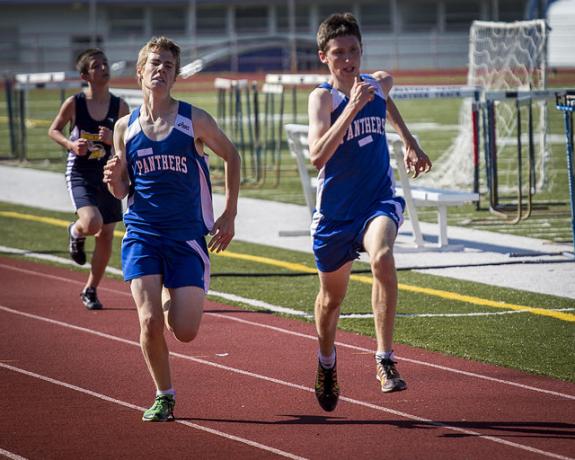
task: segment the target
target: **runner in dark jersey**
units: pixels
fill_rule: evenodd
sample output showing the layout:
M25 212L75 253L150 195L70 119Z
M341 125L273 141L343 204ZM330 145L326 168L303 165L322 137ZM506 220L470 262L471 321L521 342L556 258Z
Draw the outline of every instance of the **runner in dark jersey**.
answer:
M86 254L84 250L85 237L95 235L95 248L92 256L90 273L85 286L80 295L82 301L88 309L101 309L102 305L98 298L96 289L102 278L111 254L115 224L122 219L122 209L121 202L111 195L103 183L103 167L112 154L113 132L115 122L130 111L127 104L122 100L109 92L110 73L106 57L100 49L88 49L80 55L77 62L77 67L81 77L88 85L85 91L70 97L62 105L49 130L49 136L68 151L66 174L67 185L78 219L68 227L70 256L77 264L84 265L86 261ZM63 130L70 124L70 136L66 137Z

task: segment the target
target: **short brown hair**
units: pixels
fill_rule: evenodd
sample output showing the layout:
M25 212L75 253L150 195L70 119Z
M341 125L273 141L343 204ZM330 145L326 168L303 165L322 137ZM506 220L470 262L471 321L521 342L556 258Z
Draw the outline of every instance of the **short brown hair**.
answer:
M326 18L319 26L317 34L317 41L318 49L323 52L327 51L327 45L330 40L337 37L350 35L356 37L359 41L361 47L362 45L362 39L359 25L355 17L351 13L347 12L345 13L335 13Z
M106 57L105 53L101 49L97 48L91 48L84 51L77 57L76 62L76 68L80 74L84 74L88 73L90 60L91 60L97 56L103 56L105 59Z
M139 70L146 64L149 51L165 50L170 51L173 55L175 59L175 71L176 76L180 74L181 56L181 49L174 41L164 36L157 37L152 37L139 51L136 69Z

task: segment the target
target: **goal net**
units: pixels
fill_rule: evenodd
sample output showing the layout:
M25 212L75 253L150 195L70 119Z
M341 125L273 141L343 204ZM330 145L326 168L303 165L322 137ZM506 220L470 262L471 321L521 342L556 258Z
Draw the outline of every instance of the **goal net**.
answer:
M529 90L544 89L546 85L546 50L547 32L545 20L532 20L508 23L496 22L474 21L470 30L469 56L467 85L479 87L482 91L507 90ZM472 160L473 145L472 108L473 101L467 97L462 104L459 117L459 133L451 146L436 162L435 173L428 178L435 184L445 187L469 189L473 183L474 167ZM495 114L497 158L505 161L505 157L512 158L517 149L514 134L517 130L515 99L496 101ZM545 168L548 158L546 139L547 118L546 101L538 101L534 110L536 118L534 126L536 153L537 188L543 187L545 182ZM514 170L510 160L508 175L516 176L518 170ZM501 170L505 171L504 164Z

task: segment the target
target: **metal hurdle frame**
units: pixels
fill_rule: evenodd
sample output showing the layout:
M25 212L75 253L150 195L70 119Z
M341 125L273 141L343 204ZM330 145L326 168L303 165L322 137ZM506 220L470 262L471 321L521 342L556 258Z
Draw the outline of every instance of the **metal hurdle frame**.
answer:
M573 124L573 113L575 110L575 89L570 89L555 93L556 101L556 109L563 112L564 122L564 126L566 141L566 150L569 185L572 235L573 243L573 255L575 258L575 182L574 149Z
M535 151L533 133L533 102L551 99L570 90L563 88L559 89L539 90L509 90L483 91L482 98L480 104L484 128L484 149L486 170L487 186L489 197L489 209L492 213L506 218L510 224L516 224L530 217L533 208L532 201L536 186L535 157ZM517 124L517 163L518 167L517 184L517 205L513 219L510 213L505 212L505 208L499 201L497 155L496 123L495 119L496 102L514 98ZM528 165L529 170L527 200L525 212L523 210L523 181L522 177L523 155L521 116L521 110L522 106L527 106L528 126Z
M11 147L19 160L24 162L27 158L27 130L26 123L27 103L26 92L31 89L60 89L60 102L64 103L66 90L70 88L81 88L85 85L75 72L45 72L43 73L16 74L13 80L6 87L6 93L9 115L8 113ZM17 111L17 117L14 115Z
M251 116L251 108L249 84L247 79L233 80L219 77L214 79L214 86L217 91L217 118L220 125L228 134L237 146L242 158L242 183L250 182L257 183L258 181L256 162L256 153L254 149L254 137ZM242 100L242 92L245 92L245 103L247 108L248 136L250 143L246 145L245 139L244 122L244 112ZM246 159L249 150L250 161L252 177L256 179L248 180L248 167ZM260 121L256 120L256 124Z
M457 85L437 86L428 85L430 86L398 86L392 88L390 95L394 100L409 99L426 99L449 98L472 98L472 103L471 107L472 115L472 131L473 147L472 158L474 171L473 186L472 192L480 195L480 183L479 179L480 167L479 163L480 153L480 142L481 132L480 128L481 112L481 89L473 86L461 86ZM480 208L480 200L476 201L476 209Z
M275 173L275 178L274 187L278 187L280 182L281 166L281 148L283 137L283 121L285 105L285 92L283 84L273 83L264 83L262 87L262 92L265 98L264 107L264 131L263 150L262 154L263 160L263 181L265 181L267 169L267 163L268 151L271 145L272 153L271 158ZM275 104L276 96L279 97L279 120L277 124L277 132L276 132L275 109Z
M272 84L278 84L291 87L292 93L292 123L297 124L297 86L312 86L320 84L328 80L329 76L328 74L266 74L265 83Z

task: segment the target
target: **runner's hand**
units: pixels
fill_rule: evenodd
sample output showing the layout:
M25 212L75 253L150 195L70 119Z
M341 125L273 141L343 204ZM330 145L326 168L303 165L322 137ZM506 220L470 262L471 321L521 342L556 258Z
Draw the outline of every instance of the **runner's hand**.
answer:
M117 155L113 155L107 162L104 167L103 181L105 184L119 182L121 179L121 160Z
M108 145L112 145L113 141L113 131L110 129L104 126L99 126L99 137L100 141Z
M429 172L432 166L431 161L416 141L405 144L404 162L405 168L408 174L415 178L417 178L420 174Z
M210 233L212 236L208 244L209 251L218 253L226 249L233 238L235 233L235 217L233 217L224 212L216 221Z

